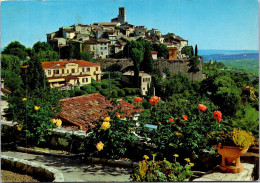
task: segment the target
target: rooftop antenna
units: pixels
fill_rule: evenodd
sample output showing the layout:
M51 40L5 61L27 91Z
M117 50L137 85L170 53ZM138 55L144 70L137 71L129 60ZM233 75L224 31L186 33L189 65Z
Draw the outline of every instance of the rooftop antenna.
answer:
M78 15L75 17L77 25L79 25L81 21L81 17Z

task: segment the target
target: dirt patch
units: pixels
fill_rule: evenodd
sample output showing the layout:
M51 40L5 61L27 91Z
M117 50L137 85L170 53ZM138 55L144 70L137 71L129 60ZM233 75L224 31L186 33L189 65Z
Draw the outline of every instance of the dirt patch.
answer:
M25 174L21 174L6 170L1 170L1 182L40 182L39 180L35 179L34 178L30 176Z

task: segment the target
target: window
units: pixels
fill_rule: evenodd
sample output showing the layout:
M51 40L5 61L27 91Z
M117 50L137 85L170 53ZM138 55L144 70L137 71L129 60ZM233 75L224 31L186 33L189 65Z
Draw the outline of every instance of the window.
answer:
M82 81L84 83L88 82L88 78L83 78Z
M67 74L69 74L69 70L67 70Z
M90 68L87 68L87 72L90 72Z
M59 74L59 70L54 70L54 74Z
M107 50L107 47L104 47L104 50Z
M48 75L51 75L51 70L48 70Z
M103 52L101 52L101 55L103 55Z
M102 50L103 50L103 47L99 48Z
M96 69L97 72L99 70L97 66Z
M75 69L71 69L71 72L74 73L75 73Z
M64 69L62 69L62 74L64 74Z
M145 90L145 88L142 89Z
M77 70L77 74L79 71L79 67Z
M84 72L84 69L86 68L82 68L82 72Z

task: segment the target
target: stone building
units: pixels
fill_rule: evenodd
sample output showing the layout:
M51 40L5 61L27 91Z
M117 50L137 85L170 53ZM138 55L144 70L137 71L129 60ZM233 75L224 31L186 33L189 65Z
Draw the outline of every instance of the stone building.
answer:
M151 75L148 74L143 72L144 71L140 71L139 73L139 77L140 89L142 95L147 95L148 89L148 88L150 85L152 79ZM135 81L134 78L134 73L133 71L129 71L122 74L122 81L125 83L133 86Z
M121 22L119 23L124 24L126 21L126 8L122 7L119 8L119 13L118 17L111 19L111 22Z

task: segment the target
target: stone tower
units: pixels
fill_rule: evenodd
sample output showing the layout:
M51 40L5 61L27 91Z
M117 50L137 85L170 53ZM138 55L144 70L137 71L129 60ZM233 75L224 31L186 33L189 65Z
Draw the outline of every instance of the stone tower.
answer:
M126 8L122 7L120 7L119 10L118 21L122 24L124 24L126 21Z

